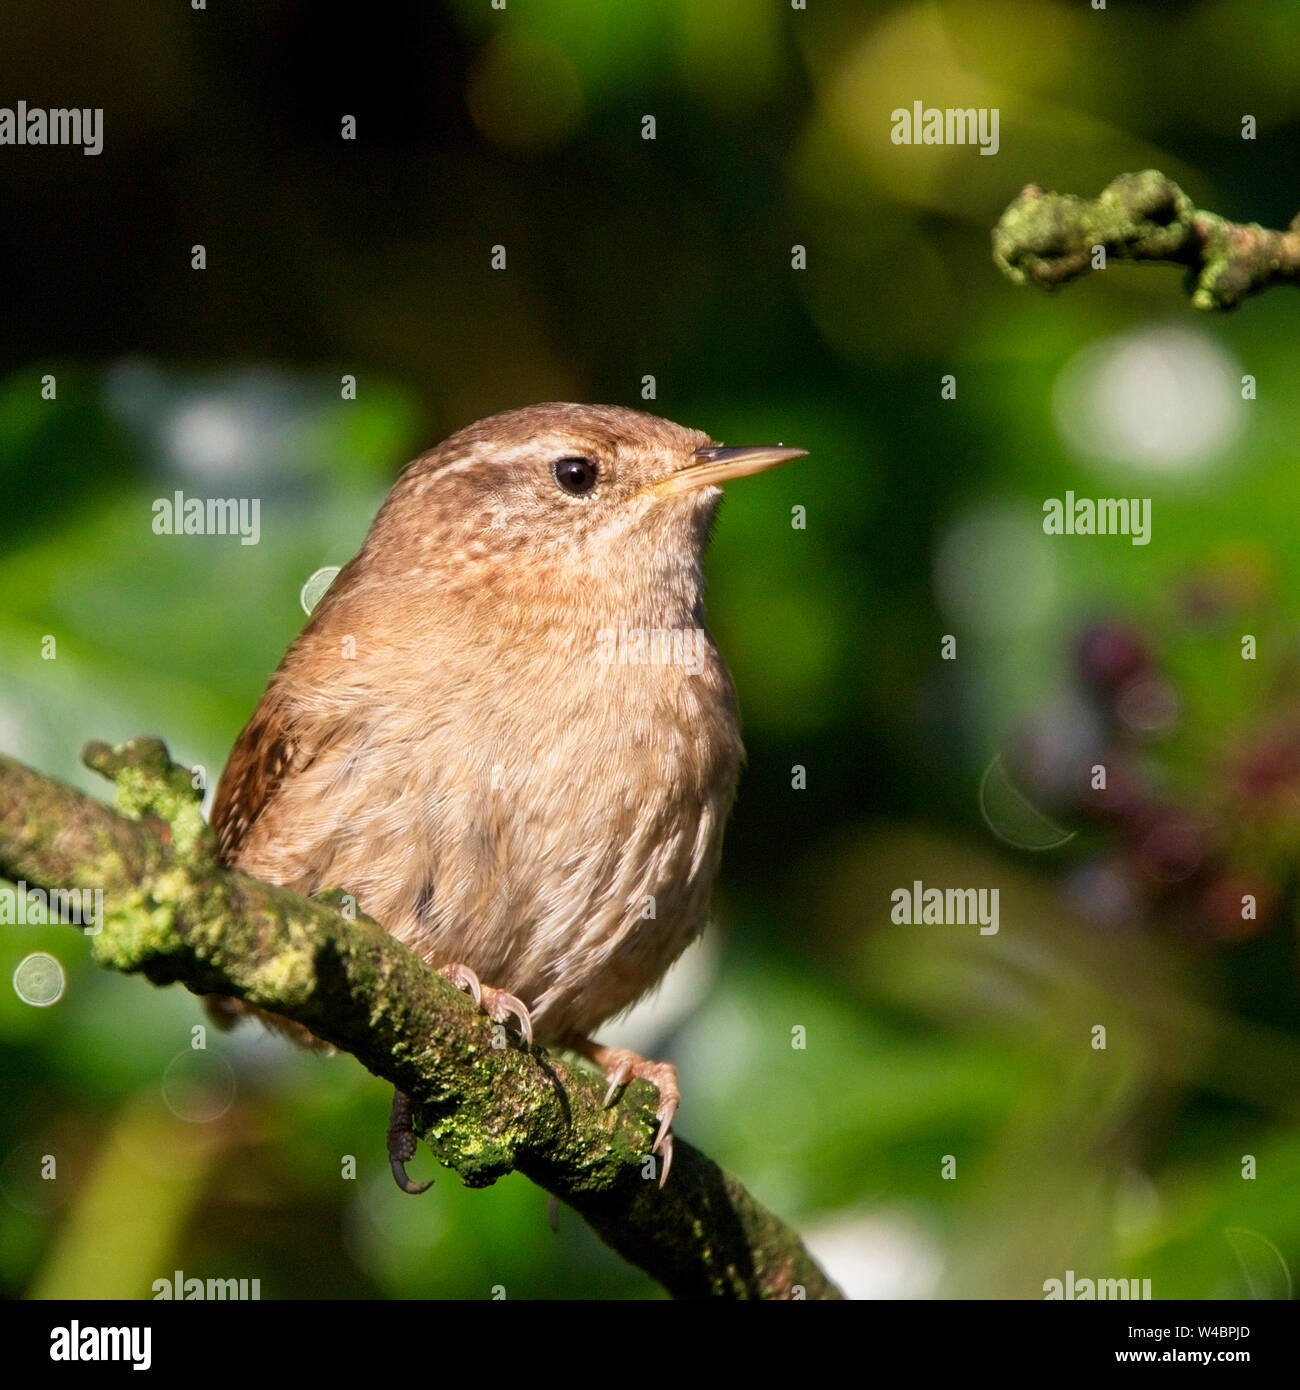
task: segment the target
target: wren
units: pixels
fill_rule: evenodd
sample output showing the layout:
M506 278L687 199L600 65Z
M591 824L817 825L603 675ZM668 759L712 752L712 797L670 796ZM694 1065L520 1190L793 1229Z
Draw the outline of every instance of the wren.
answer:
M524 1038L574 1049L599 1064L611 1084L605 1104L634 1076L657 1085L661 1183L672 1161L671 1121L681 1099L674 1067L591 1041L593 1030L650 991L705 924L742 757L736 697L728 669L704 625L702 561L723 483L805 455L785 446L724 447L698 431L622 407L551 403L503 412L470 425L409 464L397 480L357 554L338 574L276 670L226 764L211 811L223 859L263 879L311 894L334 886L502 1021L513 1019ZM389 1127L389 1158L400 1187L423 1191L404 1171L415 1148L408 1098L398 1092ZM214 1017L227 1023L247 1009L231 1000L211 1000Z

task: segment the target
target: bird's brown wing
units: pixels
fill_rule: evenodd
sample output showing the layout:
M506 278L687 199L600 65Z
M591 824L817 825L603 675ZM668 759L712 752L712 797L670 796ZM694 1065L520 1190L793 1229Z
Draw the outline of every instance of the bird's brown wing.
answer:
M284 780L307 769L330 740L329 732L304 722L283 694L284 682L315 634L363 575L359 555L342 568L321 599L304 629L290 646L253 713L239 737L223 771L211 809L210 822L219 839L219 854L224 863L233 863L256 821L271 803Z
M211 824L218 837L220 859L231 864L256 821L270 803L287 776L307 768L319 751L292 732L283 705L274 697L274 688L268 691L240 735L220 779L211 814ZM251 1014L266 1026L302 1046L323 1050L330 1047L298 1022L228 996L208 995L202 997L209 1019L219 1028L226 1031Z
M254 826L271 805L285 781L304 772L330 745L337 731L303 720L283 694L282 682L306 643L363 574L359 555L344 566L320 601L305 628L286 653L256 709L237 740L220 779L211 810L210 823L218 838L220 860L228 865L236 862ZM300 1024L254 1006L220 996L205 996L208 1013L218 1027L229 1028L247 1013L254 1013L267 1025L303 1044L327 1047Z
M220 780L211 811L211 824L218 837L220 859L227 864L234 860L253 826L287 776L306 769L318 753L291 728L285 708L270 689L239 736Z

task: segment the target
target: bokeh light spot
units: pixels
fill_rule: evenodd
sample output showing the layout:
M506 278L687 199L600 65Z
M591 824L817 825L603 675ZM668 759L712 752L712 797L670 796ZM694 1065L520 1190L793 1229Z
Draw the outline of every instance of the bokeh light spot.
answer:
M584 105L579 79L570 61L561 49L535 35L524 32L501 35L484 50L469 77L467 99L473 121L484 138L493 144L520 153L538 153L561 146L576 130L582 118Z
M962 516L940 541L935 559L935 592L945 614L989 636L1028 629L1043 617L1056 592L1055 563L1042 530L1031 514L995 507Z
M168 1065L162 1080L162 1096L169 1110L179 1118L191 1123L210 1123L225 1114L233 1104L236 1088L236 1079L233 1069L223 1057L203 1049L186 1049L176 1055Z
M340 571L340 566L327 566L316 570L303 585L300 594L301 605L307 614L311 614Z
M1221 461L1243 423L1239 370L1228 354L1209 336L1183 327L1157 327L1121 334L1090 345L1068 361L1058 377L1053 397L1057 428L1068 446L1087 459L1170 475L1204 473Z
M66 983L63 968L56 958L44 952L36 952L25 957L16 968L13 977L13 986L18 996L26 1003L35 1007L48 1007L59 1001L63 995Z
M1059 847L1073 838L1075 833L1064 829L1042 813L1011 781L1000 754L986 768L979 787L979 807L985 822L998 838L1017 848L1038 851Z

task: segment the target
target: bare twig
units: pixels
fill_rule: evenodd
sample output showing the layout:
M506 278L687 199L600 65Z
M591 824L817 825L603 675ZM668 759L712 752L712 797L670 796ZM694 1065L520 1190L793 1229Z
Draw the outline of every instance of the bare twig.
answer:
M1027 185L1002 215L993 233L994 261L1013 282L1052 289L1114 259L1176 263L1188 268L1188 290L1196 309L1230 310L1248 296L1276 283L1300 283L1300 215L1286 231L1272 231L1256 224L1240 224L1195 208L1187 194L1159 171L1119 175L1095 200L1046 192L1035 185Z

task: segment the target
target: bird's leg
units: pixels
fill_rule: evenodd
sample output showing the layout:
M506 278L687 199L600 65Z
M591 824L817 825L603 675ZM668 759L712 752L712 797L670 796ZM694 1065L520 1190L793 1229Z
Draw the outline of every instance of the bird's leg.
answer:
M610 1083L604 1102L605 1106L610 1105L616 1094L633 1079L640 1078L651 1082L658 1089L660 1102L656 1115L660 1125L651 1151L661 1155L662 1161L659 1183L661 1188L666 1181L672 1161L673 1151L672 1121L681 1100L675 1067L669 1063L650 1060L629 1049L606 1046L586 1038L569 1039L569 1045L600 1067Z
M431 1181L417 1182L409 1178L404 1165L416 1154L417 1142L412 1126L412 1110L410 1098L400 1090L395 1090L387 1135L387 1143L391 1170L399 1188L408 1194L417 1195L425 1191L432 1185Z
M438 967L438 972L466 993L496 1021L504 1023L513 1017L525 1042L531 1045L533 1040L531 1015L527 1006L513 994L481 983L476 973L466 965L453 963Z

